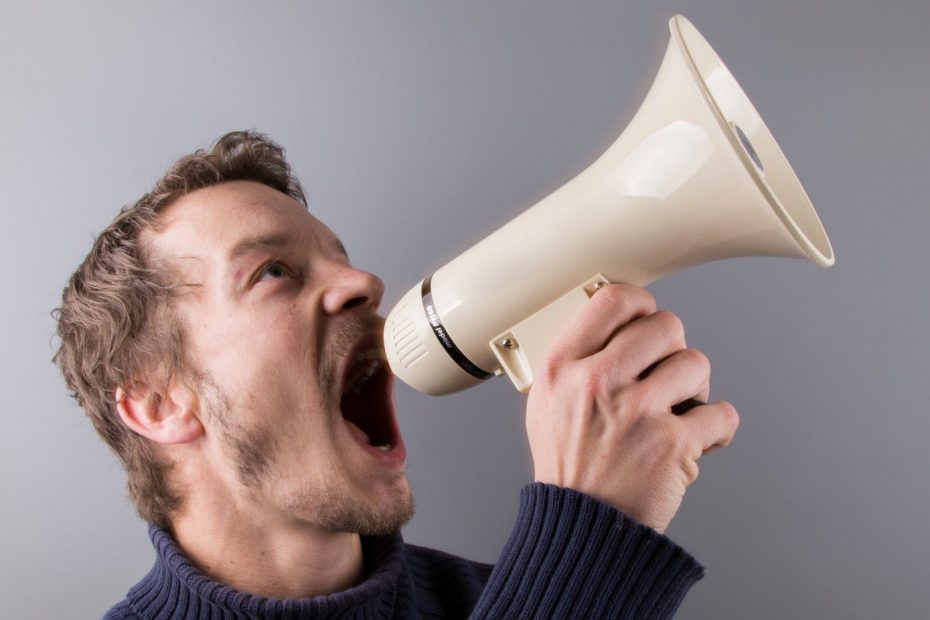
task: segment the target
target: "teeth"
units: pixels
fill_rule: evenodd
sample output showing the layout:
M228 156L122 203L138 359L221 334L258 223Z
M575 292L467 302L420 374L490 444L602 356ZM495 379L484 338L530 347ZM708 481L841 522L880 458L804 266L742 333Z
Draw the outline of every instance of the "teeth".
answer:
M362 369L352 384L346 391L354 395L359 395L372 376L377 373L381 366L381 362L376 349L373 349L368 352L364 353L358 357L356 361L368 361L367 368ZM368 353L376 356L374 357L367 357Z
M384 444L386 445L377 446L378 449L384 452L390 451L389 450L393 447L389 444Z
M381 357L380 350L376 348L371 348L359 354L355 361L366 360L375 360L380 361Z

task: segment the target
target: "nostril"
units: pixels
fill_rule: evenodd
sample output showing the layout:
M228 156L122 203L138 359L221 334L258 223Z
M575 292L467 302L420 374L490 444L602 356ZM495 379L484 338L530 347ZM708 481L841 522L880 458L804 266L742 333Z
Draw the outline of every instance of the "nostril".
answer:
M363 296L359 296L349 300L343 305L343 309L347 310L363 304L367 302L368 298Z

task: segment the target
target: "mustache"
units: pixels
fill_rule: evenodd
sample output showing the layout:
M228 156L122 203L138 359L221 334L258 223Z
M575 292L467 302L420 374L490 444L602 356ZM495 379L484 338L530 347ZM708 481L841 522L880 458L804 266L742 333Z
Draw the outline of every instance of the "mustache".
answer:
M343 358L357 341L370 333L383 334L385 319L377 315L355 315L346 320L339 326L333 339L324 349L320 363L319 377L322 395L331 394L336 385L338 372Z

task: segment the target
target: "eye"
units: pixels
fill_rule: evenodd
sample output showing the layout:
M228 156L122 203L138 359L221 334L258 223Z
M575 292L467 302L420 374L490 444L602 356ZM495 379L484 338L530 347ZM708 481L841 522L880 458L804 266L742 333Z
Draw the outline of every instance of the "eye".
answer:
M263 266L257 273L256 282L279 279L293 275L292 273L286 265L279 261L273 261Z

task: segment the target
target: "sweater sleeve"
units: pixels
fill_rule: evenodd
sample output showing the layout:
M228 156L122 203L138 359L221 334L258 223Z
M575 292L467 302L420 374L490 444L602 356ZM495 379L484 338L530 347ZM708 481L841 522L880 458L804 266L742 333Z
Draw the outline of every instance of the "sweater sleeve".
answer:
M537 483L523 488L516 524L473 612L471 618L596 618L663 619L671 617L692 585L703 576L703 568L695 559L668 538L590 496L568 489Z

